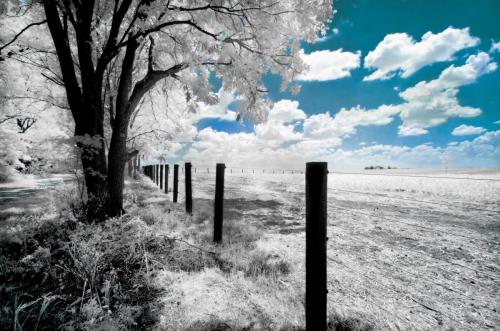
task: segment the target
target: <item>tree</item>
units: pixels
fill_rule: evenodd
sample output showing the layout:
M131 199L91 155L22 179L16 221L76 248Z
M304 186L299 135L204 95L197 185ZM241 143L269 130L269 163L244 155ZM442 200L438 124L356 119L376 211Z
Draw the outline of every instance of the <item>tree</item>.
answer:
M30 28L46 24L50 32L60 68L55 75L64 85L68 104L72 115L89 197L105 202L102 208L111 216L122 214L123 207L123 192L124 170L127 159L138 153L127 149L128 132L135 113L140 110L141 100L161 81L171 81L185 90L188 102L214 102L209 81L214 75L222 80L225 89L238 92L241 96L238 110L240 117L258 120L265 118L269 103L261 78L269 72L282 76L282 89L290 88L293 78L305 68L299 56L300 41L315 42L319 33L323 33L332 14L332 3L327 0L294 0L286 1L264 0L202 0L182 1L138 0L42 0L37 2L21 2L25 8L17 9L19 16L34 10L40 18L19 30L10 41L0 48L3 53L12 51L17 39ZM109 114L111 135L108 147L105 143L105 114Z

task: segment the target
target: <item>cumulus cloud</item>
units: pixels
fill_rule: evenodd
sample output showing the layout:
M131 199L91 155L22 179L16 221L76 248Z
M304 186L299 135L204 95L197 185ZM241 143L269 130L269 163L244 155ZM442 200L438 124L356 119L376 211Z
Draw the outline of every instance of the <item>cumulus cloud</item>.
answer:
M226 91L221 88L217 93L218 101L217 103L212 105L201 102L198 105L198 109L194 116L193 120L195 121L200 120L206 118L216 118L224 120L235 120L237 116L236 112L229 110L229 106L238 100L236 96L233 92Z
M341 145L344 138L356 133L356 129L360 126L383 125L390 123L397 112L391 105L367 110L358 106L350 109L342 109L333 116L328 113L315 114L308 117L300 108L297 101L281 100L274 105L270 112L268 122L256 125L254 132L233 134L216 131L209 127L199 132L186 156L191 161L211 164L226 158L226 162L246 166L260 166L271 163L275 166L284 167L297 167L307 161L314 160L319 160L332 153Z
M457 136L476 135L483 134L486 130L486 129L482 127L478 127L466 125L462 124L454 129L452 132L452 135Z
M386 164L395 165L399 167L422 167L423 164L427 167L438 167L442 165L443 159L447 159L450 166L457 167L476 167L479 165L486 167L498 167L498 161L500 158L500 130L485 133L474 139L448 145L444 147L438 147L431 144L424 144L413 147L406 146L384 145L373 145L350 151L338 150L325 160L331 160L335 162L335 165L341 168L353 168L368 164Z
M408 77L421 68L436 62L440 62L452 60L455 53L460 50L478 45L480 41L479 39L470 35L469 28L458 29L450 27L439 33L434 34L430 31L424 34L419 42L415 41L412 37L405 33L397 33L386 35L384 39L378 44L374 50L369 52L364 59L364 67L370 69L376 69L373 73L363 79L367 81L388 79L399 73L405 78Z
M492 41L492 44L490 49L490 53L499 52L500 52L500 41L498 42L496 42Z
M300 55L303 61L309 66L308 70L297 77L297 80L308 81L325 81L338 79L351 76L351 70L358 68L360 65L361 52L345 52L341 49L332 51L328 50L315 51L306 55L302 49Z
M476 81L478 77L497 69L497 64L491 61L490 57L486 52L481 52L476 55L469 56L464 65L460 66L451 65L443 71L437 79L428 82L423 81L399 93L400 97L406 101L394 107L400 110L400 116L403 123L400 127L399 133L403 136L410 136L426 134L428 128L434 127L443 123L452 117L468 118L477 116L481 113L481 109L460 105L457 95L459 87L470 84Z
M377 109L371 110L364 109L359 106L351 109L347 109L343 108L333 117L328 113L313 115L308 118L304 121L304 135L309 138L322 139L336 137L338 138L354 134L357 126L380 125L384 125L388 124L393 120L393 116L397 114L399 110L392 106L383 105Z
M286 123L305 119L306 117L305 113L299 108L299 102L291 100L284 99L279 101L275 103L270 111L268 119L271 121Z

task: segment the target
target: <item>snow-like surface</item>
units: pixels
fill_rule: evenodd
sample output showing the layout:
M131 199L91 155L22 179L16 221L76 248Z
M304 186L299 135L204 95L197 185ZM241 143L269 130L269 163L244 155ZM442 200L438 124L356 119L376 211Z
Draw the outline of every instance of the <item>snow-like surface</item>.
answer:
M328 180L328 309L349 316L363 316L384 329L400 330L415 329L421 330L462 329L472 330L500 328L500 170L431 170L419 171L399 170L390 172L380 171L357 175L330 173ZM226 169L225 192L225 225L237 219L262 229L266 235L257 242L258 248L279 256L293 264L293 272L282 283L293 291L304 292L305 214L304 174L229 173ZM228 282L217 273L207 271L206 279L202 274L175 281L186 290L177 297L182 303L179 308L169 307L168 314L190 321L197 307L196 302L207 302L199 312L228 319L232 316L244 316L257 306L269 313L274 311L256 299L247 298L247 309L236 301L234 293L217 293L217 301L211 301L206 297L210 292L211 281ZM193 188L195 211L212 212L215 181L214 173L193 173ZM223 301L235 302L236 307L224 305L224 314L219 313ZM303 310L298 310L298 326L303 322ZM286 302L280 304L291 310L297 309L296 304L288 306ZM195 291L191 291L188 284L199 284ZM450 177L444 178L412 177L408 176ZM391 174L399 176L377 176L380 174ZM179 185L182 198L184 185Z

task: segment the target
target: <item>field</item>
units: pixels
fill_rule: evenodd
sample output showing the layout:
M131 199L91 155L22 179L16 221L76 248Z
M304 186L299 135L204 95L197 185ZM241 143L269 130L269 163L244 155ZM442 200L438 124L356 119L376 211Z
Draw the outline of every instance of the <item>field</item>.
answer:
M500 328L500 181L500 173L493 171L472 172L462 171L428 171L414 172L401 170L393 172L373 172L366 175L329 174L328 227L328 310L336 315L370 321L378 329L408 330L463 329L475 330ZM290 275L281 280L283 286L301 294L305 288L304 263L305 241L304 225L305 211L303 174L258 174L226 169L225 224L237 221L262 229L263 235L256 245L260 248L289 262L292 266ZM211 210L214 185L214 175L201 172L194 174L193 185L196 211L205 213ZM275 314L290 314L299 324L303 323L302 311L298 310L293 299L288 307L285 301ZM204 305L206 314L231 316L231 305ZM425 176L451 178L431 178Z
M10 277L4 291L17 294L12 299L14 317L8 314L11 306L6 305L0 321L9 326L12 318L40 324L40 329L50 329L55 316L75 328L113 329L142 327L148 329L177 330L302 330L304 326L305 252L305 215L304 174L226 168L223 245L212 244L215 175L213 169L199 168L193 174L194 214L190 216L184 214L184 177L181 169L179 181L179 203L173 205L171 192L167 195L145 176L126 182L126 216L108 221L97 230L94 225L71 225L70 211L64 205L73 183L68 181L51 190L39 191L30 199L32 188L4 187L6 197L0 207L3 229L0 236L6 267L0 270L5 275L35 272L53 276L53 283L44 280L43 289L35 289L30 282L18 284ZM500 328L500 171L427 171L395 170L366 172L362 174L330 173L328 185L328 310L331 330L484 330ZM61 247L69 249L71 259L62 278L58 270ZM26 247L33 237L39 244ZM23 254L10 251L19 246ZM52 258L33 259L41 254ZM58 287L60 279L64 279L64 287Z

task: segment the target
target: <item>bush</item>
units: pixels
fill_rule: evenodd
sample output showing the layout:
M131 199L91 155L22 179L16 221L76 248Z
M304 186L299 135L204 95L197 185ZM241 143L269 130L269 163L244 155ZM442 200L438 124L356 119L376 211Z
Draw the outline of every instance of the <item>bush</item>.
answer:
M252 254L249 262L245 270L245 276L257 277L261 276L268 277L275 279L282 275L286 275L290 273L290 264L282 259L278 259L269 254L267 254L261 251L257 251Z
M348 317L335 313L329 315L328 322L328 330L331 331L370 331L374 330L373 325L359 318L355 317Z

